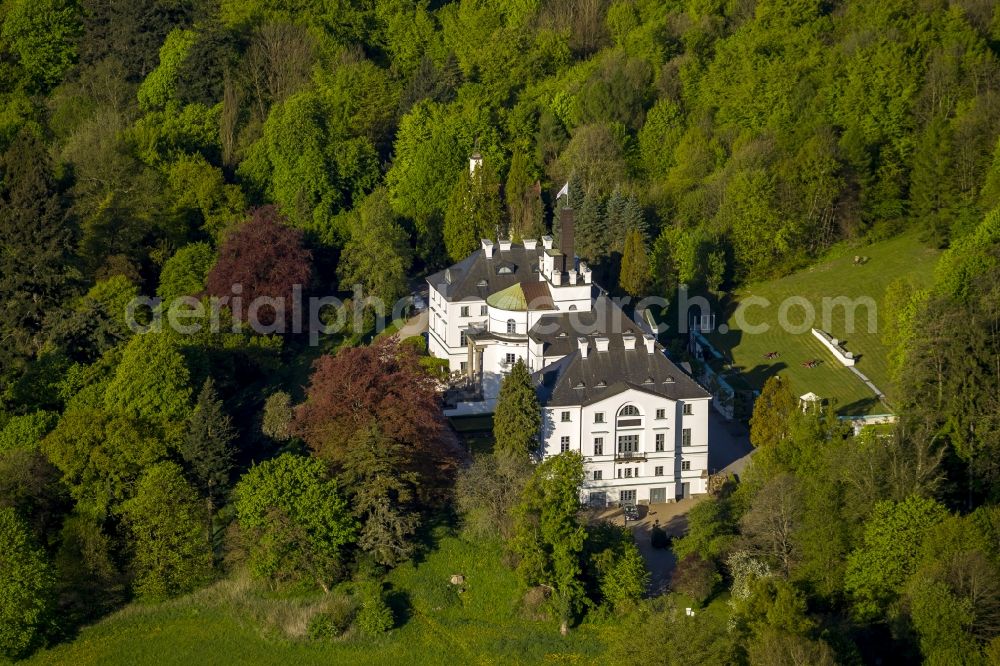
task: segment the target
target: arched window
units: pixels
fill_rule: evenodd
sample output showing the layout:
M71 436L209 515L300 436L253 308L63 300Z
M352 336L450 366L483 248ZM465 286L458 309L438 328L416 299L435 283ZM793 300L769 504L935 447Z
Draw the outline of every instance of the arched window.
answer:
M575 311L577 310L577 306L575 305L570 305L568 309L570 311Z
M617 426L621 428L638 427L642 425L642 420L641 415L637 407L633 405L626 405L618 411Z
M514 319L508 319L506 326L508 334L512 334L516 333L516 323Z

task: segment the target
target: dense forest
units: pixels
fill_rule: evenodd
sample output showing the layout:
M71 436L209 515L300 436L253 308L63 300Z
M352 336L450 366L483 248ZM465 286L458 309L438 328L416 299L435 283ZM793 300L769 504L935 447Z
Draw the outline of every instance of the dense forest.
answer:
M161 601L245 569L268 587L331 591L349 582L353 601L318 615L309 632L327 638L353 625L370 636L394 625L379 583L385 572L426 550L429 526L453 519L473 538L500 540L529 592L563 630L607 612L632 619L631 635L610 643L611 655L630 660L759 664L858 662L1000 663L1000 57L1000 7L990 0L461 0L3 0L0 14L0 654L21 657L136 599ZM246 304L257 294L288 302L297 284L317 295L367 293L391 302L409 292L412 278L466 256L483 237L531 238L550 232L556 192L568 181L578 250L612 290L669 296L679 282L714 293L805 267L838 245L860 244L911 231L944 252L930 290L898 282L884 296L883 330L903 398L894 432L850 434L825 411L805 412L777 379L766 385L750 425L757 452L748 473L691 512L689 534L673 544L679 562L671 588L697 606L728 594L728 617L689 625L665 599L641 601L646 579L634 545L619 532L582 526L575 515L581 463L570 454L533 465L530 379L518 369L504 385L493 451L468 459L442 418L430 364L418 345L343 333L313 345L298 331L253 332L239 304L223 310L221 331L134 333L123 316L135 296L224 298L240 283Z

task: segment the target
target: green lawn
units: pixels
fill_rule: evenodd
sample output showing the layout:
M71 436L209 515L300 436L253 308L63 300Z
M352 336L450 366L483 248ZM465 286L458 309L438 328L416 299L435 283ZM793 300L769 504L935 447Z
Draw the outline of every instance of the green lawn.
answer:
M779 305L787 298L795 296L805 298L815 310L815 327L823 329L823 299L845 296L849 298L870 297L880 308L887 285L897 277L907 275L918 285L929 285L939 252L925 247L913 234L850 250L843 254L781 279L748 286L733 294L727 309L728 333L709 336L712 344L730 354L735 368L749 387L759 389L770 375L779 373L790 381L797 396L810 391L836 401L838 412L845 414L883 413L890 409L876 401L873 393L848 369L839 363L810 332L792 334L778 326ZM856 367L882 389L891 405L895 392L888 375L885 348L880 341L878 329L868 330L867 310L863 307L857 307L854 332L845 330L845 308L830 308L832 315L828 332L845 342L847 349L859 357ZM740 330L735 317L736 305L751 296L766 298L772 305L764 307L748 307L745 320L751 325L768 324L771 328L765 333L753 334ZM795 306L788 311L788 322L799 325L804 319L804 308ZM813 359L821 360L819 367L805 368L801 363ZM862 265L854 265L854 255L868 256L869 260ZM781 353L777 359L769 360L763 356L772 350Z
M602 636L608 627L584 622L566 637L559 636L557 623L529 621L517 611L520 586L514 574L502 564L499 545L473 544L453 536L445 536L422 562L402 566L390 574L390 601L397 609L398 628L375 640L360 636L328 642L286 639L275 627L293 621L298 599L267 599L255 588L231 579L187 597L156 605L134 604L83 631L74 641L36 654L29 664L217 664L228 663L283 664L440 664L470 663L501 664L550 662L591 663L603 650ZM465 592L461 594L448 581L455 572L466 576Z

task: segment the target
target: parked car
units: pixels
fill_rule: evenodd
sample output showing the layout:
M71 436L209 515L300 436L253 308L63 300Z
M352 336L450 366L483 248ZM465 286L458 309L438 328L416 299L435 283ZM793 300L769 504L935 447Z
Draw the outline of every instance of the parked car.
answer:
M638 507L633 504L625 504L623 508L624 517L626 522L630 521L639 521L639 514Z

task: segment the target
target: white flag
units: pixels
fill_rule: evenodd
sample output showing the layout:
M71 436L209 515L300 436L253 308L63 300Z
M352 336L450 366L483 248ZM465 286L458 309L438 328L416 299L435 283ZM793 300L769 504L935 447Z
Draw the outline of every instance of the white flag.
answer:
M569 183L567 181L557 194L556 199L558 199L563 196L568 196L569 191L568 189Z

